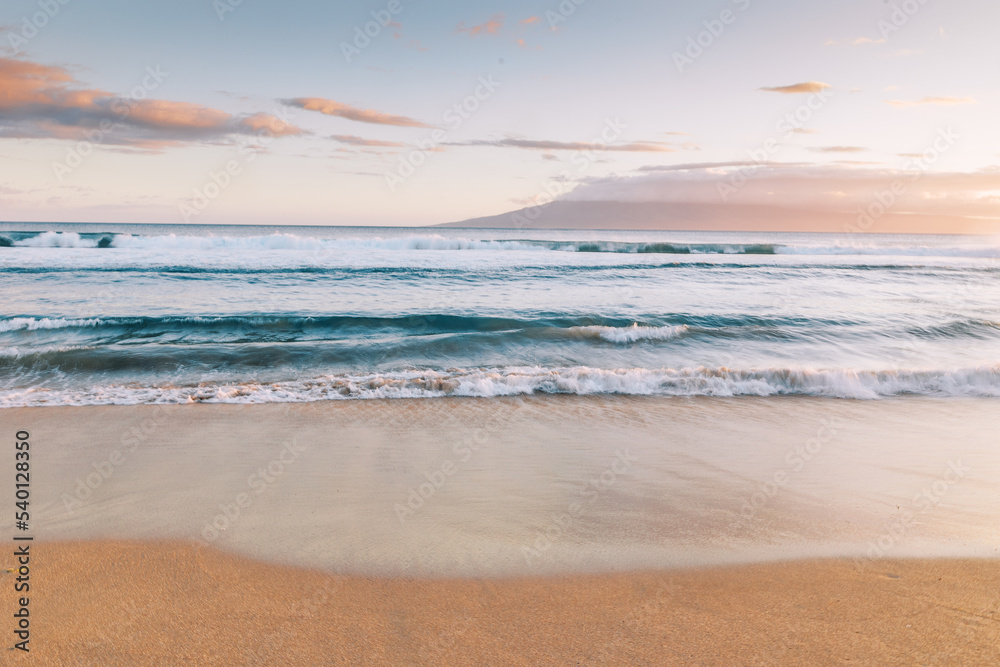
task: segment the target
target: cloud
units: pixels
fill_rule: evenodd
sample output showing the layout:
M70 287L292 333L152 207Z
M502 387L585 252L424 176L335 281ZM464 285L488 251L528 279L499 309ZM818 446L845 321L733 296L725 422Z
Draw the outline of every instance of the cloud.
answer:
M720 191L736 182L742 186L727 189L725 203L737 205L767 205L808 210L854 212L873 203L876 192L898 192L892 213L973 216L1000 219L1000 202L994 193L1000 191L1000 167L970 172L928 172L915 169L896 169L885 167L867 167L843 164L721 162L642 168L637 175L587 179L565 198L577 201L625 201L687 203L724 203Z
M915 101L899 100L886 100L886 103L897 108L904 108L923 105L939 105L948 106L977 103L975 99L971 97L955 98L957 97L925 97Z
M135 96L120 96L98 89L85 88L63 67L46 65L26 60L0 57L0 137L81 140L89 139L108 145L118 145L155 149L186 143L228 140L237 135L268 131L277 136L301 135L304 131L270 114L260 113L239 116L194 103L162 100L138 96L139 89L146 95L168 74L149 67L142 86L137 86Z
M864 152L868 150L867 148L856 146L828 146L824 147L810 147L806 149L813 152L826 153L853 153Z
M393 148L405 147L405 144L397 142L367 139L354 135L332 135L331 138L341 143L354 146L373 147L395 147Z
M531 25L537 23L541 20L539 16L532 16L527 18L520 21L521 25Z
M243 118L240 122L240 126L255 132L270 130L274 136L292 136L303 134L303 130L299 128L286 123L274 122L278 119L270 114L259 112Z
M585 151L596 150L622 152L673 152L678 150L665 142L649 141L643 141L618 144L610 144L579 142L567 142L544 140L532 140L509 138L495 140L473 140L461 142L454 142L447 144L454 146L486 146L550 151L557 150Z
M497 13L491 17L484 23L477 25L466 27L463 21L456 28L456 32L466 32L469 36L486 35L493 35L498 34L503 25L505 17L504 13Z
M168 73L149 67L142 86L137 86L134 96L120 96L98 89L85 88L63 67L46 65L22 59L0 58L0 137L82 140L99 136L100 143L154 149L186 143L230 140L236 135L251 134L266 130L277 136L301 135L304 131L270 114L260 113L239 116L194 103L162 100L139 96L138 92L148 95Z
M641 172L655 172L678 171L702 170L719 172L727 168L735 167L766 166L777 164L779 163L744 161L732 161L728 162L715 162L685 163L673 165L652 165L641 167L636 171ZM787 165L796 163L781 163Z
M332 116L339 117L358 122L405 127L432 128L433 126L408 117L388 114L369 109L364 110L329 99L314 97L304 97L281 100L283 104Z
M822 82L812 81L785 86L771 87L763 87L757 90L787 94L812 93L817 93L832 87L830 85Z

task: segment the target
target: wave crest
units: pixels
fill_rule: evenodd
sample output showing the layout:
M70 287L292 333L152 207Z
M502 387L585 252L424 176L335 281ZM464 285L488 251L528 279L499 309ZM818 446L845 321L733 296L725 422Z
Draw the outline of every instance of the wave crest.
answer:
M498 240L451 237L433 233L414 234L396 237L350 238L324 238L283 233L255 236L229 236L172 234L159 236L115 233L46 232L7 232L0 239L0 246L30 248L104 248L161 251L209 251L213 250L346 252L362 250L405 251L522 251L686 255L835 255L994 258L1000 257L1000 248L993 245L921 245L889 247L873 243L855 243L835 242L829 245L779 243L740 243L580 240L557 241L532 239Z
M195 386L140 386L133 383L92 387L84 390L35 388L0 390L0 407L22 407L64 405L138 404L315 402L321 400L460 397L491 397L542 394L739 397L744 396L806 396L868 400L908 395L951 397L1000 397L1000 365L945 371L875 371L844 369L825 370L782 368L738 370L726 368L626 369L514 367L489 369L457 369L445 372L429 371L405 371L381 374L329 376L284 382L205 383Z
M74 319L52 318L16 317L0 321L0 332L4 332L24 330L43 330L82 327L98 327L105 321L98 319Z
M569 329L570 333L586 337L599 338L608 342L617 343L633 343L644 340L653 341L664 341L679 338L690 330L686 325L653 327L647 326L641 326L637 323L633 323L630 327L592 326L574 327Z

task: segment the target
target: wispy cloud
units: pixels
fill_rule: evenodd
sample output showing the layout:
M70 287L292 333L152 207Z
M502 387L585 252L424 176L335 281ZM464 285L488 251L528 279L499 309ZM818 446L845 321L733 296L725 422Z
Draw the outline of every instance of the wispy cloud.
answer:
M585 142L566 142L546 140L533 140L509 138L495 140L473 140L461 142L452 142L447 145L460 146L484 146L551 151L565 150L576 151L590 151L594 150L624 152L675 152L676 148L664 142L650 141L643 141L615 144L608 144Z
M791 85L772 87L762 87L758 89L762 91L789 94L814 93L821 92L826 89L831 88L830 84L816 81L810 81Z
M481 24L470 26L466 26L464 22L460 23L456 28L456 32L464 32L471 36L486 35L493 35L498 34L503 25L505 18L504 13L497 13Z
M855 153L864 152L868 150L867 148L856 146L826 146L824 147L809 147L807 150L820 153Z
M157 149L182 143L226 140L236 135L268 131L277 136L301 135L304 131L268 113L236 115L194 103L145 98L141 99L119 96L107 91L83 87L65 68L25 60L0 57L0 136L6 137L78 140L85 138L97 128L102 128L102 143ZM146 77L150 88L168 74L153 68Z
M724 170L734 167L746 167L767 166L779 163L743 161L730 161L728 162L712 162L686 163L671 165L647 165L635 170L641 173L648 172L693 171L702 171L720 173ZM785 166L796 165L800 163L780 163Z
M354 146L365 147L387 147L398 148L405 147L406 144L398 142L368 139L354 135L332 135L331 138L340 143Z
M936 97L925 97L918 100L886 100L886 103L897 108L903 108L924 105L936 105L949 106L967 104L975 104L976 100L971 97L962 97L962 98L943 96Z
M405 127L432 128L432 126L409 117L389 114L370 109L361 109L329 99L316 97L302 97L290 99L280 100L283 104L328 115L364 123Z
M852 212L872 202L873 193L897 188L900 181L905 182L905 192L899 195L894 209L896 213L970 216L1000 218L1000 202L993 193L1000 191L1000 167L968 172L933 172L842 164L826 165L803 163L771 163L721 162L644 168L639 175L587 179L566 198L573 200L598 201L640 201L686 203L720 203L719 186L730 182L734 173L738 172L748 176L743 186L730 193L728 203L736 205L769 205L800 209Z
M520 21L521 24L526 25L530 25L538 23L541 20L539 16L532 16L527 18Z

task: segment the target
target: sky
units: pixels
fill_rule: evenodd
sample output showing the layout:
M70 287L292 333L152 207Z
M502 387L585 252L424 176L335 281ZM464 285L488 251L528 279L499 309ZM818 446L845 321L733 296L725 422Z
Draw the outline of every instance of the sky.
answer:
M0 16L0 220L13 221L375 225L426 225L494 215L558 199L685 202L878 213L880 204L895 214L942 214L1000 226L999 45L1000 4L992 0L843 0L833 3L774 0L653 1L545 0L502 2L186 0L142 4L129 0L4 0ZM965 232L961 220L943 231Z

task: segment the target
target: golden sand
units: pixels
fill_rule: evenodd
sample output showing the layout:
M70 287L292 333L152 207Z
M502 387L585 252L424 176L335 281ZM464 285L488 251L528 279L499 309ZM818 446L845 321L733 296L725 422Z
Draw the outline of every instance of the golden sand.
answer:
M181 542L94 542L32 544L30 654L6 650L4 663L46 665L526 665L755 665L759 664L858 665L1000 665L1000 560L884 560L861 566L843 559L645 573L547 578L424 580L348 577L257 562ZM11 574L6 573L0 604L10 646L14 603ZM4 569L15 565L10 553L2 559Z

